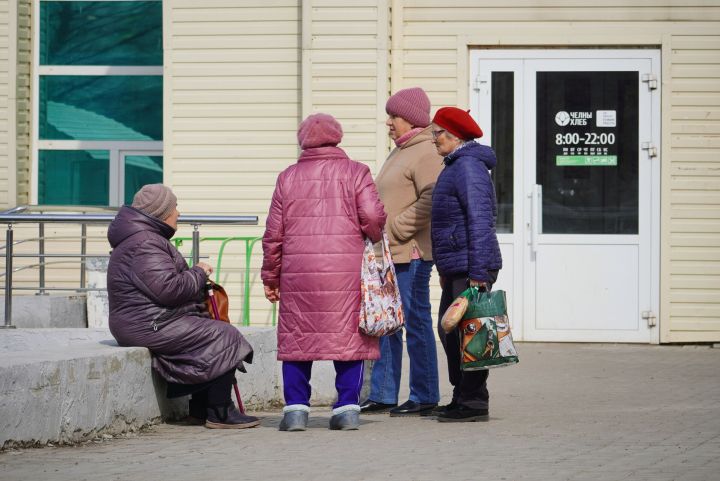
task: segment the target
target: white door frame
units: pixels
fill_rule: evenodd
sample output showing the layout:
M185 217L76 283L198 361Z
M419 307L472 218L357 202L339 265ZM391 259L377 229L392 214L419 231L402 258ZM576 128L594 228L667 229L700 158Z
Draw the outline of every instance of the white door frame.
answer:
M513 233L498 233L498 238L503 258L503 266L495 286L498 289L503 289L507 292L508 312L514 339L523 340L524 325L522 312L523 302L523 261L524 249L523 244L524 218L521 211L515 207L523 204L523 191L521 187L524 182L524 144L522 135L515 135L513 142L514 161L513 180ZM492 97L492 83L490 77L479 74L479 62L472 61L471 78L475 79L474 90L476 99L471 104L471 113L478 121L484 133L483 137L478 140L481 144L490 145L492 136L491 108L479 108L480 102L479 97L483 97L489 103ZM514 72L514 114L515 132L520 132L518 125L523 115L523 98L522 77L523 61L518 59L504 59L483 60L483 69L491 71Z
M534 113L535 92L528 92L529 86L527 76L533 67L559 60L566 61L567 68L541 68L542 71L603 70L601 71L628 70L622 59L647 59L651 70L639 74L654 73L659 79L661 68L659 51L646 49L607 50L603 49L531 50L475 50L470 52L470 84L472 112L486 133L483 143L490 143L491 129L489 102L491 93L488 71L515 71L515 111L514 220L514 233L498 235L504 252L509 251L513 253L512 281L504 285L502 273L497 286L516 292L508 294L511 299L509 309L521 314L522 320L511 312L514 334L518 339L535 340L572 341L572 338L564 339L538 336L528 321L534 319L534 295L535 291L534 272L528 272L527 262L522 262L529 251L527 242L532 242L530 227L532 199L525 197L534 183L535 160L526 157L535 151L535 116L526 114L524 104ZM639 219L639 236L649 236L649 253L641 252L641 272L650 272L649 302L641 299L641 308L657 315L659 310L660 176L660 89L647 96L640 95L641 99L649 97L648 109L652 118L652 126L648 133L638 137L639 143L650 142L657 148L658 156L650 159L647 151L640 150L639 178L650 179L650 183L640 184L639 189L650 189L644 194L639 190L640 202L649 199L650 206L639 205L640 211L651 212L650 219ZM641 342L659 343L659 327L645 329L642 325L633 337L616 330L611 340L599 333L584 338L590 341ZM615 67L602 66L598 69L598 61L608 58ZM616 241L627 242L629 236L617 236ZM647 89L648 85L641 82L640 89ZM545 235L544 240L559 240ZM605 243L612 237L603 235Z

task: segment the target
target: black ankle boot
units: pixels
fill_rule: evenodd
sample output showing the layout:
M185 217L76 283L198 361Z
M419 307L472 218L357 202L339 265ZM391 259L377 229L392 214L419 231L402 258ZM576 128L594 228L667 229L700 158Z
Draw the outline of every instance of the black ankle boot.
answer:
M260 424L259 418L243 414L238 411L234 404L229 403L221 405L214 405L208 406L206 411L207 415L205 427L212 429L239 429L255 427Z
M188 424L199 425L204 424L206 420L207 416L207 403L206 399L197 399L194 397L189 400L189 413L187 419Z
M189 412L186 421L188 424L195 425L202 425L206 422L207 414L206 410L208 403L208 390L204 389L193 393L190 398L188 404Z

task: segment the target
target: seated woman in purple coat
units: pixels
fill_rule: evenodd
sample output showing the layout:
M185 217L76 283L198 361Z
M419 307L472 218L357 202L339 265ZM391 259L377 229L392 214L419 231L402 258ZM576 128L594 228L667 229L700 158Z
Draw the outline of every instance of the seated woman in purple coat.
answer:
M181 253L168 241L176 232L179 214L176 197L169 188L161 184L145 185L134 197L132 205L122 207L108 229L108 238L113 249L109 263L107 278L110 311L109 326L112 334L121 346L147 347L153 353L153 367L168 383L167 397L178 397L191 394L190 417L208 428L247 428L259 425L258 418L239 413L230 398L236 368L244 371L243 362L252 362L253 349L236 328L227 323L212 319L204 306L205 285L212 268L201 262L190 269Z
M378 339L369 337L359 332L360 291L360 274L365 236L377 243L381 239L386 216L368 167L351 159L337 146L343 134L340 124L329 114L313 114L301 123L297 135L302 153L297 163L284 170L278 177L267 220L263 243L264 258L262 274L266 297L273 303L282 298L277 332L278 340L278 358L282 363L285 405L283 418L280 424L280 431L305 431L309 413L311 389L310 382L312 362L316 360L334 360L338 396L329 425L332 430L353 430L359 427L359 399L363 376L363 360L379 358Z

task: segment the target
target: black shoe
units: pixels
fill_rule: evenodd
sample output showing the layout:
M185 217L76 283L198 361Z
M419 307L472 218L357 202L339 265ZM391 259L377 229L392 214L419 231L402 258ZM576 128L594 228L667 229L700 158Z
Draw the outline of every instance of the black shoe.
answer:
M376 402L369 399L360 405L361 411L363 413L382 413L388 410L397 406L397 404L388 404Z
M444 413L457 408L458 405L456 401L452 400L448 405L438 406L430 411L425 412L421 413L421 416L437 416Z
M223 405L208 406L207 411L207 418L205 424L205 428L216 429L238 429L251 428L260 424L259 418L243 414L231 403Z
M193 425L203 425L207 418L207 410L206 399L197 399L194 397L189 400L189 413L186 419L186 423Z
M489 421L489 413L488 409L475 409L467 407L463 405L457 405L455 409L448 410L444 413L438 414L437 419L440 422L466 422Z
M391 417L410 416L420 416L424 413L430 412L437 407L437 403L423 404L408 400L408 401L399 406L392 409L389 411Z

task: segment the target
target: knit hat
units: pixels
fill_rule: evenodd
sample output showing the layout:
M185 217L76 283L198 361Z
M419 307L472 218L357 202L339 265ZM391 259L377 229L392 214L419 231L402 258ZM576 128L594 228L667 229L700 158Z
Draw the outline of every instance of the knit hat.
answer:
M148 184L142 187L135 195L131 206L151 216L163 221L169 217L177 207L177 199L169 187L159 184Z
M470 140L482 137L483 133L481 129L475 121L470 115L470 110L466 111L456 107L442 107L436 113L431 122L441 127L462 140Z
M390 97L386 104L386 112L391 115L403 118L415 127L427 127L430 123L430 110L431 104L427 95L423 89L418 87L414 87L400 90Z
M298 143L303 150L310 148L324 146L335 146L340 143L343 136L343 131L339 122L332 115L321 113L317 113L308 116L300 125L297 132Z

